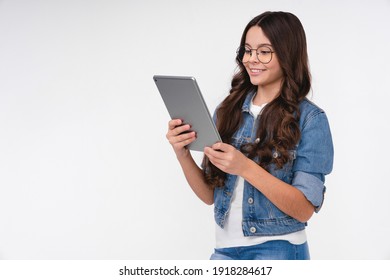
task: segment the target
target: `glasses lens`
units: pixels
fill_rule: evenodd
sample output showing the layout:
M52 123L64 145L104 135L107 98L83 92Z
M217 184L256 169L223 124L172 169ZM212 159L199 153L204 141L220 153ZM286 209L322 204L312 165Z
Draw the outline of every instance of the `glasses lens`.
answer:
M260 62L266 64L270 62L272 58L272 51L269 47L265 46L264 46L257 48L257 56Z
M236 50L238 60L240 60L242 62L247 62L247 57L250 57L250 50L246 48L243 46L242 46L238 48L237 51Z
M256 51L257 58L261 63L265 64L269 63L272 59L272 49L267 46L260 46ZM236 51L238 60L244 63L248 62L251 59L252 55L252 50L249 48L244 46L240 46Z

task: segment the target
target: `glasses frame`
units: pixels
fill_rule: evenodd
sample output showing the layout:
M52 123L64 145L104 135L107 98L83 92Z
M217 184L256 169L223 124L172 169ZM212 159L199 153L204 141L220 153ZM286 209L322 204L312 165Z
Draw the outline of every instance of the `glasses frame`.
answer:
M267 64L271 62L272 60L274 51L272 51L271 47L267 45L261 45L256 49L252 49L246 46L241 46L237 48L236 52L237 58L240 62L245 63L249 62L250 58L252 57L253 51L256 51L256 56L259 62L260 62L263 64ZM260 53L259 49L262 48L268 48L271 55L269 61L265 62L261 61L260 57L259 59L259 53ZM250 56L248 60L244 62L242 58L241 60L240 57L240 49L250 50ZM245 55L245 51L244 54L242 57L243 59L244 57Z

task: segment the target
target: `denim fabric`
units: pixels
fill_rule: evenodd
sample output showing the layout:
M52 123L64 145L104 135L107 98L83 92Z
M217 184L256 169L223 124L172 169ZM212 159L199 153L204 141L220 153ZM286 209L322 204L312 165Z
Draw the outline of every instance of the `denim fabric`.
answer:
M331 172L333 164L333 144L329 125L324 111L305 98L300 105L301 116L299 124L301 132L301 139L294 149L290 151L291 160L279 170L274 164L270 165L269 172L279 179L299 189L315 207L315 211L318 212L323 203L325 188L324 183L326 174ZM243 232L245 236L268 236L281 235L303 230L306 225L280 211L276 206L259 191L245 180L244 185L243 214ZM215 188L214 195L214 216L216 222L222 229L228 214L237 176L228 174L223 188ZM257 124L249 109L254 92L248 94L242 107L243 123L233 136L232 145L239 149L242 144L255 141Z
M300 245L295 245L283 240L276 240L274 241L270 241L257 245L251 246L239 247L225 248L215 249L214 253L211 255L210 260L310 260L310 255L307 242Z

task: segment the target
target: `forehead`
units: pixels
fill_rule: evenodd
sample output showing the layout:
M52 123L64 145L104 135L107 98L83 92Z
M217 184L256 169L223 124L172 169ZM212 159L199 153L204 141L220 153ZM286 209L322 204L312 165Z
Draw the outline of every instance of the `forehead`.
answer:
M256 47L260 45L266 44L270 45L271 44L269 40L265 35L262 30L261 27L257 26L252 26L248 31L246 35L245 44L250 46L252 47Z

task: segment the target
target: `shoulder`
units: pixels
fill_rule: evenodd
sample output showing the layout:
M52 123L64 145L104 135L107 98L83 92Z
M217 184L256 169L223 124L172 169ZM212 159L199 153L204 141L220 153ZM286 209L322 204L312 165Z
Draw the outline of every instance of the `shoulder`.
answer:
M299 106L300 110L300 121L301 129L302 129L312 120L317 118L322 119L327 122L325 111L313 102L306 98L302 100Z
M301 113L299 123L301 131L301 138L298 144L297 151L297 159L295 167L295 171L302 171L313 174L328 174L331 172L333 164L333 156L334 154L332 136L328 120L324 110L309 100L305 99L300 103Z
M317 114L324 113L324 110L317 105L313 102L306 98L303 100L302 100L299 106L300 107L301 115L305 114L306 115L313 115Z

